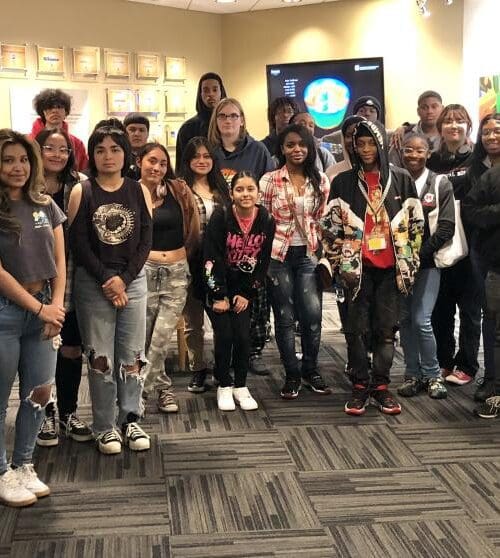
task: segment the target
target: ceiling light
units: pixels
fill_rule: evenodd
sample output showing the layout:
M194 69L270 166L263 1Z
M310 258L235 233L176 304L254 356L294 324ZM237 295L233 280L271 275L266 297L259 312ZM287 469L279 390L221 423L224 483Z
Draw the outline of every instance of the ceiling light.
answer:
M221 4L230 3L234 3L237 1L235 0L215 0L216 3L223 3Z
M447 6L451 5L453 4L453 0L444 0L444 4Z
M303 0L282 0L283 3L288 3L290 4L295 3L299 3Z

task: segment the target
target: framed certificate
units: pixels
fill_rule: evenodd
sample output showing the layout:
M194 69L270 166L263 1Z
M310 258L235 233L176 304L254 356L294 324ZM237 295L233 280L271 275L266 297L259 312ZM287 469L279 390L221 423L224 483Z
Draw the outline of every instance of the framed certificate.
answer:
M184 80L186 77L186 58L180 58L166 57L165 79L170 80Z
M137 112L144 113L154 114L159 112L158 92L153 89L142 89L137 91Z
M26 45L0 44L0 69L5 70L20 70L24 71L27 69L26 60Z
M130 77L130 53L122 51L105 51L105 66L106 76L111 77Z
M38 73L57 74L64 74L64 55L63 48L50 48L37 46Z
M83 47L81 48L73 48L73 73L79 75L96 75L99 73L100 65L100 49L96 47Z
M139 53L137 55L137 79L158 79L160 72L160 60L158 55L155 54Z
M133 91L128 89L107 89L107 112L111 115L123 115L135 111L135 97Z
M165 96L165 113L170 114L185 114L185 89L182 87L171 87L166 90Z

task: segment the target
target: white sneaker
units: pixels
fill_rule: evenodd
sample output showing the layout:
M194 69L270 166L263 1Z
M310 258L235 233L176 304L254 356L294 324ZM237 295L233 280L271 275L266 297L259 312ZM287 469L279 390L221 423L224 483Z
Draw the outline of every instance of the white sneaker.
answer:
M0 476L0 500L8 506L17 507L22 507L31 505L37 501L37 496L19 482L19 478L15 471L9 468L4 474Z
M109 455L121 453L122 449L122 439L119 433L115 428L113 430L99 434L96 438L97 446L99 451L104 454Z
M38 498L44 497L50 495L50 488L39 479L35 470L33 464L26 464L13 470L19 479L19 483L31 492Z
M239 388L233 388L233 397L236 402L242 410L248 411L255 410L259 407L256 401L252 396L249 391L248 387L241 387Z
M136 422L132 422L124 425L124 434L126 442L131 450L136 451L142 451L150 449L150 437L142 429Z
M233 389L232 385L227 387L217 387L217 402L219 410L224 411L235 411L235 403L233 397Z

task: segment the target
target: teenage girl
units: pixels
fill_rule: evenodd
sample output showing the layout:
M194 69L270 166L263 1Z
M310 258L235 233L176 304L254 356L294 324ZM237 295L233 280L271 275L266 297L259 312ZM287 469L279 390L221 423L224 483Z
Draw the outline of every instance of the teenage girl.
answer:
M49 487L39 480L32 464L32 458L36 437L45 414L44 409L50 400L55 375L57 352L60 342L59 336L65 317L64 304L65 270L64 238L62 224L66 217L50 197L43 194L44 184L39 150L23 135L4 128L0 133L0 410L0 500L10 506L25 506L50 493ZM16 375L19 375L19 392L20 402L16 420L14 443L11 465L7 461L5 439L5 421L9 398Z
M93 431L99 451L105 454L121 453L122 435L130 449L136 451L150 449L150 438L137 424L143 413L142 392L144 381L147 287L146 277L143 267L151 248L152 227L151 212L151 197L147 188L124 176L129 167L131 148L126 133L110 126L94 130L89 139L89 161L90 179L74 187L70 196L68 211L70 245L75 261L74 296L77 315L83 342L89 362L88 372L93 418Z
M203 235L207 224L215 208L224 205L230 204L229 189L214 159L214 155L209 143L205 137L198 136L191 139L184 150L181 165L181 175L191 189L196 203L200 222L200 248L197 252L192 254L189 260L191 275L191 282L188 289L186 302L183 313L185 324L185 336L189 358L189 367L192 374L191 380L188 385L188 391L195 393L202 393L207 389L206 380L208 371L204 355L204 316L205 312L204 303L205 296L203 283L202 246Z
M143 393L147 396L156 390L158 394L158 409L162 412L178 412L178 405L172 387L172 382L165 370L165 361L172 336L185 304L189 278L188 258L197 248L199 237L199 218L195 200L191 191L185 182L175 178L170 163L170 159L165 147L157 143L147 143L138 155L137 162L141 177L141 184L150 191L153 207L153 225L152 246L145 265L148 289L146 332L146 355L148 362L144 371L145 381Z
M81 338L71 295L67 288L66 296L67 310L64 326L61 332L62 343L57 356L56 376L57 406L61 431L67 436L79 442L92 440L92 431L86 423L79 419L76 413L79 389L82 373L82 351ZM45 187L45 193L51 196L61 210L66 213L71 189L86 176L75 171L75 157L70 138L64 129L46 129L41 132L35 138L41 149ZM55 405L52 401L46 408L46 416L37 438L37 445L47 447L58 445L58 432L56 420Z
M244 170L234 175L231 184L232 207L220 207L215 210L207 226L204 241L204 275L207 293L207 310L214 332L215 368L214 373L219 385L217 392L218 409L225 411L235 410L235 402L244 410L257 410L257 403L246 386L246 379L249 365L250 349L250 317L251 301L257 288L264 282L269 263L275 227L274 221L265 208L257 204L259 193L258 182L252 174ZM229 372L230 365L234 367L234 382Z

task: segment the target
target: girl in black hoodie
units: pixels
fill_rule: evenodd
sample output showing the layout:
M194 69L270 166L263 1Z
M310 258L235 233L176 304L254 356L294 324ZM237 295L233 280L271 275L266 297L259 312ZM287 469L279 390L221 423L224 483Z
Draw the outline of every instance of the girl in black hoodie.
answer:
M215 369L214 374L219 384L217 392L217 402L220 410L230 411L235 409L235 400L243 410L255 410L258 406L246 386L250 352L250 316L251 300L256 290L264 281L269 263L275 228L274 220L262 206L256 204L259 192L258 183L253 175L246 171L241 171L233 177L231 184L232 207L219 207L215 209L205 231L204 244L204 277L207 294L207 310L214 332ZM234 383L229 372L231 361L235 372Z

